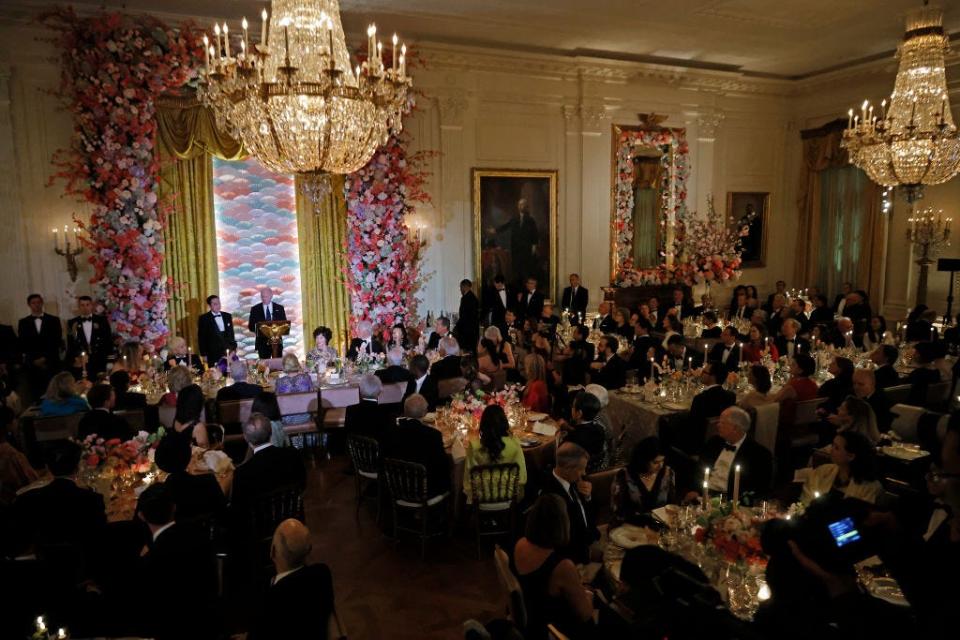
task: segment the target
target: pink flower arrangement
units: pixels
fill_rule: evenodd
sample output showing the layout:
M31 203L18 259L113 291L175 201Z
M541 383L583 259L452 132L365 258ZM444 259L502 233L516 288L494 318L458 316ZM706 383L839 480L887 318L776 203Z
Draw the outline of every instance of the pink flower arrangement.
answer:
M81 449L83 462L90 470L109 470L116 474L128 471L136 473L147 473L153 466L150 450L156 448L158 442L163 436L163 428L156 434L150 434L142 432L132 439L124 442L117 438L106 440L94 434L89 435L79 442Z
M733 510L728 502L723 505L717 506L698 518L698 527L695 534L696 541L712 548L720 554L727 562L739 564L766 566L767 558L762 549L759 527L762 521L754 516L750 510L745 509Z
M456 394L451 400L450 407L454 413L462 415L470 414L478 422L486 406L497 405L505 409L510 405L518 403L520 398L520 385L512 384L505 386L503 390L492 393L487 393L480 390Z
M683 256L686 263L692 265L692 275L697 283L710 282L724 282L737 279L741 274L741 257L742 251L741 240L748 232L748 226L735 227L727 222L722 214L716 211L712 196L708 196L708 210L705 218L699 218L692 214L688 220L682 221L683 229Z

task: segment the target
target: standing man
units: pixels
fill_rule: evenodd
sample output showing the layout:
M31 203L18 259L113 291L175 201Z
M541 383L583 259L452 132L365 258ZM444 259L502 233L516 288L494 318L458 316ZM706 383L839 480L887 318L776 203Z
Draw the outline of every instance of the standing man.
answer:
M454 335L465 350L472 353L476 351L479 338L480 315L479 310L479 300L472 290L472 282L468 279L463 279L460 284L461 298L458 313L458 319L454 331Z
M276 303L272 302L274 293L270 287L264 286L260 290L261 303L250 308L248 330L254 333L256 337L256 349L260 359L267 359L272 357L272 351L269 340L259 332L257 326L260 322L278 320L287 320L284 307ZM281 353L282 351L282 337L281 339Z
M237 347L232 320L232 314L221 311L221 301L217 295L210 295L206 300L209 311L201 315L198 322L198 342L199 354L206 359L208 364L212 366L216 363L229 351L236 351Z
M518 295L519 308L520 316L525 319L530 318L536 319L540 317L542 311L545 298L541 293L537 291L537 280L532 277L526 279L524 291Z
M513 263L513 275L517 283L521 285L527 278L536 278L536 255L539 239L537 225L530 215L529 203L526 198L520 198L517 204L518 215L496 229L488 229L490 233L509 231L510 237L511 258Z
M107 317L93 314L94 308L92 299L88 296L79 296L78 301L79 315L67 322L67 361L74 370L75 377L80 378L85 364L88 379L95 380L98 373L105 372L108 357L113 351L112 333Z
M485 296L486 314L488 314L488 321L490 325L498 327L505 338L507 331L506 313L510 306L510 298L507 290L505 277L500 273L494 277L493 286Z
M588 305L589 298L588 289L581 287L580 278L578 274L574 273L569 276L570 286L564 289L561 302L561 308L572 312L579 315L577 317L585 316Z
M60 352L63 342L61 321L59 317L44 312L44 301L41 295L35 293L28 296L27 301L30 311L29 315L19 320L18 327L18 334L24 359L24 365L32 394L36 400L43 394L51 377L60 370Z

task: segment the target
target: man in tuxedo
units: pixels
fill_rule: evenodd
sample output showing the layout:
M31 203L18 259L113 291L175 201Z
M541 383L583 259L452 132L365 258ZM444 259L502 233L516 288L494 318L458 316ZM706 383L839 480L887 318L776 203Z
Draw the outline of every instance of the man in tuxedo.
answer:
M527 277L524 291L518 294L518 306L519 314L523 319L530 318L537 319L541 314L545 300L544 295L537 290L538 281L532 277Z
M817 294L812 297L813 308L809 319L811 326L824 325L831 325L834 319L834 313L831 307L829 307L827 297L821 294Z
M753 310L749 303L747 295L745 291L738 291L736 295L734 303L730 306L730 319L736 318L739 320L749 320L753 311Z
M358 404L347 407L345 416L344 427L347 435L361 435L381 441L386 431L390 426L390 418L384 406L379 404L379 397L382 392L382 383L376 375L366 373L359 381L359 392L360 400Z
M722 492L732 500L733 487L736 467L740 466L740 500L746 494L765 495L770 489L773 475L773 459L768 450L747 437L750 429L750 415L742 409L732 406L723 411L718 422L718 435L710 439L703 448L700 455L700 461L710 469L709 488L712 493Z
M198 322L198 345L200 356L206 358L208 365L212 366L225 356L227 351L236 352L237 346L231 314L221 310L221 302L218 296L212 295L206 299L209 311L200 316Z
M847 303L847 298L853 291L853 283L849 282L844 282L841 286L841 292L837 294L834 301L833 308L835 314L841 316L845 315L844 311Z
M510 308L512 297L507 289L506 280L502 274L499 274L494 277L493 286L484 297L485 311L489 324L493 326L497 326L500 330L502 335L506 338L508 329L506 318L506 312Z
M894 345L879 345L870 355L871 360L877 367L874 372L875 373L876 387L879 389L884 389L902 384L902 380L894 367L899 356L899 351Z
M626 382L627 363L618 355L619 341L615 336L609 335L601 337L598 345L600 361L591 364L590 382L600 385L609 390L618 389L624 386Z
M253 450L253 455L235 469L231 499L231 510L240 518L244 518L257 496L288 487L304 488L306 476L305 468L298 452L292 448L276 448L271 443L272 429L270 419L263 414L253 413L243 427L244 438Z
M422 464L426 468L427 480L427 492L430 497L441 495L450 491L450 460L444 448L442 435L439 430L425 425L421 421L428 411L428 403L425 397L415 393L404 401L404 417L398 421L396 427L384 433L382 458L390 458Z
M720 335L720 341L714 345L709 354L708 361L722 363L728 371L736 371L739 367L741 355L741 348L737 341L739 337L736 330L733 326L727 326Z
M580 317L585 316L589 302L589 293L587 289L581 286L580 277L577 273L572 273L569 277L570 286L566 287L563 292L561 300L561 308L576 314Z
M700 337L706 339L717 339L721 337L722 329L719 325L716 313L712 311L705 311L702 315L702 319L704 324L704 328L701 332Z
M551 343L555 342L557 330L560 320L560 318L554 314L554 306L552 301L546 300L537 319L537 331L549 333L549 338Z
M246 360L236 360L229 363L229 376L233 380L233 384L225 386L218 390L216 397L217 402L255 398L262 392L262 386L247 382L247 377L248 373Z
M694 397L691 406L686 428L677 434L675 445L688 453L693 454L703 446L707 428L707 421L720 415L722 411L734 405L736 401L736 395L725 390L721 386L726 378L727 368L719 361L706 363L701 370L701 381L706 387Z
M877 426L881 433L888 432L893 420L893 416L890 411L890 405L882 389L877 389L876 377L874 370L863 368L856 368L853 373L852 380L854 395L858 398L868 403L873 411L876 420Z
M413 378L409 370L403 366L405 355L403 349L399 347L394 347L387 352L386 359L387 367L375 371L375 375L379 378L382 384L407 383Z
M672 292L672 300L670 308L671 309L675 310L677 319L680 320L694 316L693 305L686 297L684 290L679 287L675 287Z
M436 381L462 377L461 366L460 347L456 339L452 335L448 335L440 341L438 350L442 358L431 365L430 370L430 376Z
M616 322L612 317L611 312L611 303L604 301L599 304L598 309L599 316L595 321L595 328L605 334L610 334L615 332L617 327Z
M837 349L850 348L859 348L859 338L855 335L853 322L849 318L843 317L839 317L835 323L832 332L828 337L828 341Z
M697 369L702 366L704 356L698 352L689 351L684 342L683 336L678 334L674 334L667 339L667 351L666 356L667 366L674 371L686 371L692 369Z
M256 337L255 346L260 359L268 359L272 357L272 349L268 338L262 335L258 329L258 324L265 321L286 320L284 307L277 303L273 302L274 293L270 287L265 286L260 289L261 303L251 307L249 315L248 330L254 333ZM281 337L280 351L282 354L283 348L282 339Z
M786 282L782 280L778 280L775 284L775 291L768 295L767 301L765 303L762 308L772 315L774 308L774 299L779 295L786 298Z
M222 517L226 511L227 499L216 478L212 473L190 474L188 468L192 460L192 448L190 442L184 438L164 437L158 444L155 450L154 460L158 468L167 474L164 484L169 492L176 508L175 518L180 521L212 516Z
M344 631L340 629L335 615L333 582L329 567L324 564L306 564L312 548L309 538L311 534L304 524L293 518L280 523L274 533L270 553L276 572L265 595L259 601L259 607L247 636L247 640L271 640L277 638L325 638L334 640L344 637Z
M51 377L60 370L60 352L63 342L60 318L44 312L44 299L35 293L28 296L27 301L30 311L29 315L18 321L18 333L24 365L32 394L37 401L43 393Z
M600 536L596 523L595 509L591 500L592 484L584 479L590 454L581 446L573 442L564 442L556 451L556 466L543 482L541 494L552 494L560 496L566 505L570 526L570 536L569 543L565 548L556 550L560 555L571 560L576 564L588 564L591 558L590 547Z
M427 350L438 350L440 343L440 341L450 335L450 319L444 316L439 316L434 323L434 330L431 334L427 344Z
M458 313L458 320L454 332L459 344L463 345L464 349L469 352L475 352L480 338L480 318L479 301L472 289L472 282L468 279L463 279L460 283L461 298Z
M872 314L869 304L866 301L866 293L862 291L858 290L848 295L843 315L851 319L854 324L854 330L859 336L867 330Z
M803 353L809 355L811 352L811 344L808 340L799 336L798 334L801 328L801 322L794 318L785 318L781 326L781 335L777 336L774 342L780 356L786 356L791 359L796 353Z
M106 317L94 314L93 300L88 296L79 296L78 301L79 315L69 320L67 324L67 361L73 370L75 377L79 379L85 366L87 375L90 380L95 380L98 374L105 371L108 357L113 351L113 341L111 328Z
M636 369L639 377L645 380L651 379L653 370L651 366L650 360L659 361L661 353L660 342L650 335L652 328L646 318L640 317L634 327L634 336L631 343L628 369Z
M583 385L586 381L586 374L595 357L595 347L588 339L590 330L581 324L574 328L573 338L568 344L564 351L566 358L562 369L563 383L567 385Z
M799 322L800 327L797 333L804 335L808 335L811 328L810 320L805 311L805 302L799 298L794 298L789 302L789 307L792 317Z
M113 387L108 384L96 384L87 393L87 400L91 408L81 419L78 426L78 433L80 438L84 438L89 435L96 434L105 440L118 439L125 441L133 437L134 433L132 429L125 419L113 413L116 397Z
M653 296L648 299L647 304L649 311L649 318L651 325L656 329L662 320L662 316L664 315L659 308L659 299L655 296Z
M510 240L510 249L513 271L518 283L522 283L527 278L536 277L537 273L536 256L539 239L537 226L530 214L529 201L525 198L520 198L517 204L517 211L518 215L499 227L488 229L488 233L502 233L509 230Z
M602 408L600 400L594 395L585 391L580 391L574 399L571 409L571 425L564 424L564 442L572 442L583 448L589 455L587 470L591 473L604 469L608 461L606 446L606 433L602 425L597 422L597 418Z
M788 309L786 306L786 297L782 294L777 293L773 295L772 305L768 311L768 316L767 325L768 331L771 336L775 336L779 335L783 321L787 318Z
M426 399L429 409L433 410L439 402L439 394L437 380L432 377L429 372L430 368L429 360L424 355L416 355L411 360L409 367L411 375L411 379L408 383L404 398L405 400L411 396L417 394L422 396Z
M357 336L351 340L347 355L348 359L356 361L361 353L369 356L375 354L382 354L385 350L383 344L377 337L373 335L373 326L371 322L364 320L357 323L356 330Z

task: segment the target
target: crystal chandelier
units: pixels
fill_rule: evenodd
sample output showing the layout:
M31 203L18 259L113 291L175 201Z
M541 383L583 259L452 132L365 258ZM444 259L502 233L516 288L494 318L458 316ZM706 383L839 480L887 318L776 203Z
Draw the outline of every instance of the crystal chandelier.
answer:
M198 92L201 102L214 110L217 126L242 142L246 150L273 172L303 174L306 193L316 199L327 191L329 174L349 174L365 165L379 146L386 142L391 131L399 131L411 81L406 72L406 49L394 34L391 67L383 64L383 44L377 40L375 24L367 29L367 61L352 68L341 24L338 0L272 0L272 16L262 10L259 44L250 45L248 20L241 20L242 33L232 43L228 24L215 25L213 35L205 35L206 64Z
M843 135L842 147L848 150L851 163L863 169L874 182L887 187L902 186L910 204L922 197L923 186L947 182L960 171L960 139L951 114L945 76L944 56L949 47L949 39L944 30L941 9L925 7L908 16L906 33L898 51L900 62L888 110L886 100L882 101L878 114L868 101L864 101L858 115L851 109L848 113L848 126Z

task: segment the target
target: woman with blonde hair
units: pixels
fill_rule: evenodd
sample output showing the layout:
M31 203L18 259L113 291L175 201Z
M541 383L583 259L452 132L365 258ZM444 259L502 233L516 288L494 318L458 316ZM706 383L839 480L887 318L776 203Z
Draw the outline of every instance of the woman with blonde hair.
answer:
M76 384L73 374L67 371L63 371L53 376L48 385L40 405L40 416L64 416L90 410L87 401L77 393Z
M168 370L176 366L185 366L199 372L202 368L198 359L190 350L185 339L180 336L173 336L169 342L167 359L164 366Z
M551 404L549 392L546 380L547 371L544 358L536 353L530 353L524 359L524 370L527 383L521 398L522 404L531 411L549 413Z
M297 355L289 352L283 355L282 363L283 375L276 381L276 394L281 395L297 393L304 393L316 391L310 374L302 371ZM308 414L296 414L284 416L281 421L287 425L299 425L310 421L312 417Z
M193 383L193 377L191 372L187 367L181 366L177 366L172 368L168 371L166 376L168 392L161 398L160 405L175 407L177 403L177 399L179 392Z

